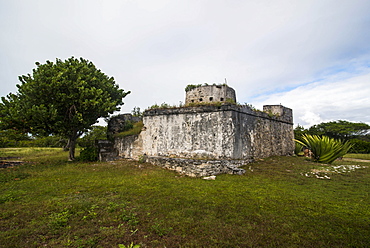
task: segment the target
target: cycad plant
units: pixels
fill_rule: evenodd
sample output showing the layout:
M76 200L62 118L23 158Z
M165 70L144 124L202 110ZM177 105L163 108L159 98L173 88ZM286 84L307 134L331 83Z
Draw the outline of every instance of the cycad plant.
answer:
M313 154L313 160L317 162L330 164L336 160L337 158L341 157L347 153L352 146L352 145L349 141L343 142L339 140L325 136L311 135L305 134L298 140L294 141L304 146L311 150Z
M295 141L295 145L294 154L296 155L300 155L302 152L304 146L300 143L296 142Z

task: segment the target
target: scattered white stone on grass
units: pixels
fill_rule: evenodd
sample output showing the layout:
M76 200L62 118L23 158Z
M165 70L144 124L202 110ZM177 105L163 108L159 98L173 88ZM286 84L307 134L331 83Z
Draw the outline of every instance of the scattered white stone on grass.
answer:
M216 178L216 176L210 176L206 177L203 177L204 180L215 180Z
M330 174L337 173L339 174L344 173L348 173L357 169L367 168L369 166L351 165L337 165L339 166L334 166L322 167L318 169L312 169L312 171L304 173L301 173L302 176L309 177L313 177L319 179L331 179L329 175Z

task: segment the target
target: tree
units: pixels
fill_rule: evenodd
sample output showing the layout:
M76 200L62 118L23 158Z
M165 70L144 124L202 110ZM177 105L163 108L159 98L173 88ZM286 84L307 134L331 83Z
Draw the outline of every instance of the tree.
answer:
M324 123L321 123L313 126L308 129L308 133L314 135L325 135L332 138L339 139L347 140L350 139L357 137L364 136L370 131L370 127L368 124L362 123L354 123L346 121L340 120L336 121Z
M295 139L300 139L298 138L302 137L303 134L307 133L307 130L302 126L301 126L298 124L296 128L294 130L294 135Z
M18 91L16 94L10 93L6 98L2 96L2 103L0 103L0 117L3 128L11 128L37 135L48 135L50 134L59 135L68 139L69 143L69 160L75 160L75 147L77 138L90 129L92 125L96 123L98 118L103 117L107 117L115 111L120 109L119 105L123 105L123 98L131 92L125 92L116 85L113 77L109 77L95 67L93 63L82 58L78 59L73 57L63 61L57 58L55 63L48 61L44 64L37 62L32 74L23 75L19 77L21 84L17 85Z
M107 126L92 126L91 130L90 130L81 138L79 138L78 143L79 146L83 147L94 146L97 139L98 140L107 140Z
M142 114L140 107L136 107L136 105L131 112L132 116L137 117L141 117L143 116L143 112Z

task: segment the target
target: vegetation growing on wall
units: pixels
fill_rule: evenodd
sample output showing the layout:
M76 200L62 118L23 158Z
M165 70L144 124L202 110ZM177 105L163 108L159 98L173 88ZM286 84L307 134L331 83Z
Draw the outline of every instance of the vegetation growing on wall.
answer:
M206 106L215 106L228 105L232 104L233 105L243 106L244 105L237 104L233 99L229 98L228 97L225 101L221 102L222 101L208 102L199 102L189 103L185 105L184 106L182 102L179 103L179 105L172 105L164 102L161 105L155 104L147 108L147 110L158 109L172 109L186 107Z
M153 105L147 108L149 109L146 110L157 109L165 109L178 108L182 106L172 105L171 105L165 102L163 102L163 103L159 105L156 103Z
M180 101L179 105L172 105L165 102L159 105L157 103L147 108L146 110L163 109L173 109L185 107L189 107L208 106L214 106L219 107L223 105L235 105L239 107L247 107L256 112L262 112L267 113L269 117L275 117L279 116L279 114L275 114L270 111L266 112L258 109L251 104L247 103L242 104L240 103L236 103L233 99L229 98L228 97L225 101L205 102L191 102L185 105Z
M131 112L132 116L137 117L142 117L143 114L140 108L141 107L137 107L135 106Z
M187 92L191 90L202 86L202 84L192 85L194 84L190 84L185 87L185 91Z
M114 137L124 137L134 135L136 135L140 133L143 127L144 126L142 121L136 122L132 123L134 122L127 121L127 125L125 125L124 131L114 135L116 136Z
M208 86L210 84L205 83L203 84L199 84L193 85L195 84L190 84L185 87L185 91L187 92L193 89L204 86ZM215 83L212 85L217 86L227 86L227 84L217 84Z
M223 106L221 105L226 103L224 102L192 102L187 104L186 103L186 107L190 107L205 106L214 106L218 107Z
M254 106L253 105L248 103L244 103L244 105L242 105L238 104L238 105L247 107L254 111L261 111L259 110Z
M280 115L276 113L275 115L271 110L267 110L269 111L265 111L263 112L267 113L270 118L279 116Z

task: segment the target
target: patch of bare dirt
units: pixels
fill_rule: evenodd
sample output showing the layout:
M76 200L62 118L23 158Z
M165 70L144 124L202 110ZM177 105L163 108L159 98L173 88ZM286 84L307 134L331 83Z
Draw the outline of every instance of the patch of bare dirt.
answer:
M17 157L0 157L0 168L6 168L16 166L21 164L25 162L18 160L21 158Z

